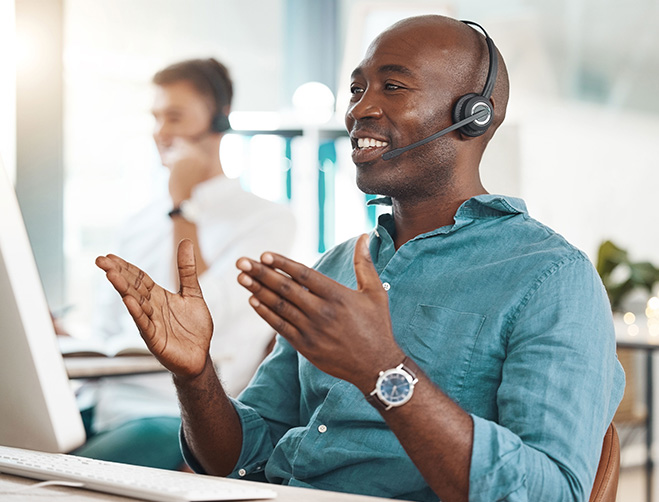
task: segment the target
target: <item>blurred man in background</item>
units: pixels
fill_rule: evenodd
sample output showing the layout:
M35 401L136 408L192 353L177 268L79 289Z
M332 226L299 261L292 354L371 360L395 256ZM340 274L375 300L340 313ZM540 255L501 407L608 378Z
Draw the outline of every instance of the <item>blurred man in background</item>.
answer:
M155 121L154 139L163 165L169 169L169 192L131 217L121 232L117 249L123 256L142 264L159 283L172 290L179 290L174 251L182 238L194 242L197 268L204 296L215 322L215 337L211 351L228 392L235 396L247 384L264 355L274 331L252 312L246 300L248 295L235 282L235 261L240 256L257 254L268 248L291 251L296 223L288 207L264 200L242 190L239 181L225 177L219 153L222 138L230 127L228 119L233 93L233 85L226 67L214 59L196 59L175 63L154 75L155 95L152 111ZM83 390L80 402L88 432L88 442L74 453L92 458L165 468L176 469L183 464L178 441L179 411L170 375L161 374L104 380ZM125 344L143 343L121 300L110 287L101 293L95 317L94 334L106 340L125 340Z

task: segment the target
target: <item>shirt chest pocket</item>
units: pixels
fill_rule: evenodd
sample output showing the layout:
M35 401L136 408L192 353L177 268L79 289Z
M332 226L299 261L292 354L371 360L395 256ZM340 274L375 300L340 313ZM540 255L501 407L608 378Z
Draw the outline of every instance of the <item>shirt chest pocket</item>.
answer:
M465 379L469 372L474 348L486 317L480 314L456 311L445 307L419 304L416 308L409 325L398 342L405 351L442 390L454 400L459 403Z

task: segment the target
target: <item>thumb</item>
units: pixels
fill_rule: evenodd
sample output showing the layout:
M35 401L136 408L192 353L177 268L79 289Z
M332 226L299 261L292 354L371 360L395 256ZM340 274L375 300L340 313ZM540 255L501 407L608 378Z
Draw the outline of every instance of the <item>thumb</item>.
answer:
M370 290L377 290L382 291L382 286L377 272L372 261L368 245L368 234L362 234L356 243L354 255L354 266L358 289L359 291Z
M196 266L193 243L188 239L184 239L179 242L177 253L177 260L180 288L180 292L182 296L201 296L201 291L198 280L196 270Z

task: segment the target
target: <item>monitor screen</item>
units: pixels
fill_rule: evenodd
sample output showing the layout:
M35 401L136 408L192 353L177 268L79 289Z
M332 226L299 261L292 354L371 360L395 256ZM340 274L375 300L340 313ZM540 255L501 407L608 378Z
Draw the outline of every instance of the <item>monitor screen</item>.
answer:
M57 343L49 311L13 186L0 160L0 445L52 452L69 452L84 442L85 436L81 418Z

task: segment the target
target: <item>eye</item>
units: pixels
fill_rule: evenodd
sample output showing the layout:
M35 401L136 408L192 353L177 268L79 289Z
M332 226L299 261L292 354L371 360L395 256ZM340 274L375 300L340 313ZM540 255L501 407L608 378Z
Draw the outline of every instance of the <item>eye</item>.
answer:
M364 92L364 89L360 86L356 84L352 84L350 87L350 93L353 95L360 94Z
M384 88L389 91L394 91L404 89L404 87L399 84L393 83L385 83Z
M175 124L181 122L182 118L181 114L177 113L169 113L165 116L164 120L169 123L171 124Z

